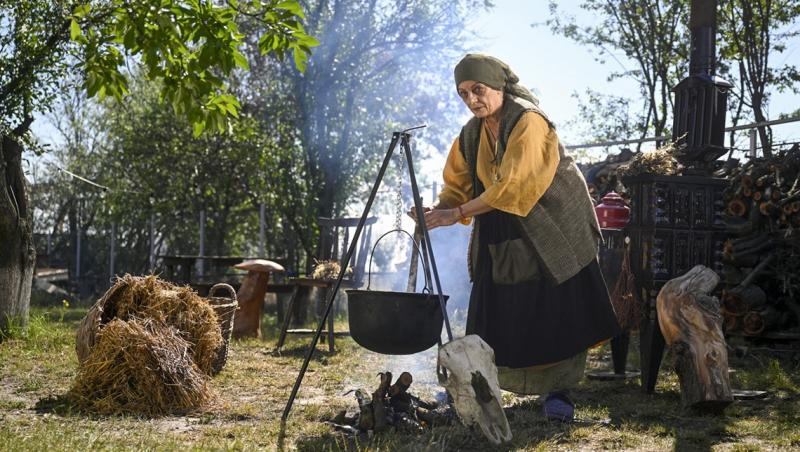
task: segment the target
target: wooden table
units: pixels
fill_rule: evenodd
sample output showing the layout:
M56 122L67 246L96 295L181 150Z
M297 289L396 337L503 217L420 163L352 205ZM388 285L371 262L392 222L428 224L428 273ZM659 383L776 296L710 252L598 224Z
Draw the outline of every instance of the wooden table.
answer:
M164 270L163 277L172 282L180 284L188 284L199 290L203 288L205 293L211 285L220 282L229 282L238 290L237 273L231 271L231 267L246 260L259 259L259 257L235 256L211 256L189 255L157 255L161 259ZM203 261L205 270L201 276L196 273L195 268L198 261ZM283 264L286 259L276 258L268 258L272 261Z

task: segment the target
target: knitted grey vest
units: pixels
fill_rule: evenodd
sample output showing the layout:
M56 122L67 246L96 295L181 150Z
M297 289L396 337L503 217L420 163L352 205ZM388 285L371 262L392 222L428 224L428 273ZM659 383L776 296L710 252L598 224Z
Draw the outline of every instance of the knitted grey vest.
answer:
M599 226L585 180L571 157L566 154L563 146L559 143L560 160L552 183L526 217L513 215L534 256L533 265L538 265L541 274L555 284L560 284L573 276L597 257L601 235ZM525 112L534 112L542 116L551 128L555 127L544 113L534 104L522 99L506 95L502 106L498 150L498 162L502 160L511 131ZM473 117L462 129L459 139L461 152L470 169L473 185L473 198L478 197L485 189L477 177L477 156L482 125L480 119ZM473 279L477 261L477 242L480 221L476 221L470 242L469 253L469 264L470 274Z

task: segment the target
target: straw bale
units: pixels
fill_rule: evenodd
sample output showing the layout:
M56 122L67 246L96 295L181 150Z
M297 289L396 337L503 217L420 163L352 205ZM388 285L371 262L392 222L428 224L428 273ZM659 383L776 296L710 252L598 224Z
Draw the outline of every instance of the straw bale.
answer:
M208 385L209 376L198 369L191 356L191 345L178 329L151 318L131 317L127 320L115 319L102 327L97 336L97 340L89 355L82 364L68 396L76 408L89 410L103 414L130 413L153 415L189 411L203 406L215 397Z
M217 355L217 351L223 343L216 313L210 305L189 287L176 286L153 275L142 277L126 275L117 279L115 283L88 313L79 329L77 350L80 361L84 361L95 343L95 336L114 319L127 320L131 318L151 319L163 324L175 327L179 332L180 336L189 343L189 353L200 370L211 375L213 362Z
M337 279L342 267L339 262L335 260L315 260L315 265L312 274L312 279ZM345 276L352 276L353 271L352 267L348 266L345 271Z
M628 162L622 165L616 170L619 177L631 176L635 176L647 174L660 175L679 175L682 169L676 158L677 149L672 143L654 151L638 153Z

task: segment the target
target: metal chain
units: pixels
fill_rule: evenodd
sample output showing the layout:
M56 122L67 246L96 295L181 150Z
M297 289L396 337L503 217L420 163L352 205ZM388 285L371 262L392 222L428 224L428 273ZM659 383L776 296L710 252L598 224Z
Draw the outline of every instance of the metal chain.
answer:
M403 180L403 174L405 166L404 152L401 149L398 153L398 184L396 202L396 206L395 229L402 229L403 201L402 202Z

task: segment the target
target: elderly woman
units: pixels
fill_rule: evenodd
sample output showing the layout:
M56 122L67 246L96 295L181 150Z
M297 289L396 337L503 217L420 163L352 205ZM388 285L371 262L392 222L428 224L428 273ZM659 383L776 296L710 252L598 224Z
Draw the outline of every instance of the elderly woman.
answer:
M454 72L458 94L473 114L452 146L443 172L444 188L435 207L426 210L425 221L430 229L475 219L469 250L469 271L473 282L467 324L467 334L477 334L494 349L502 389L524 394L545 394L544 413L549 419L568 420L573 419L574 405L566 392L582 378L588 348L617 335L619 328L597 260L600 231L585 181L571 158L560 143L553 124L538 106L538 102L527 89L517 84L519 79L505 63L488 55L469 54L458 63Z

